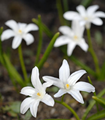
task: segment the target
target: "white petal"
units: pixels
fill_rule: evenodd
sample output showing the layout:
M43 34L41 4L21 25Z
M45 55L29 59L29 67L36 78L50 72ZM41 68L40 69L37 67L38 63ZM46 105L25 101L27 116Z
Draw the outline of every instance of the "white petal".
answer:
M26 42L27 45L29 45L34 42L34 38L31 34L27 33L29 34L25 34L23 37Z
M76 43L74 42L70 42L67 46L67 55L70 56L71 56L72 53L76 45Z
M94 18L91 22L96 25L100 25L99 26L103 24L103 21L99 18Z
M86 15L86 11L84 7L85 6L80 5L76 8L77 10L80 14L81 16L85 16Z
M39 90L42 90L43 88L41 82L39 78L39 69L36 67L35 66L32 70L31 81L33 86Z
M71 74L69 78L68 79L68 83L71 85L73 85L79 80L81 76L85 74L87 72L84 70L79 70Z
M69 43L70 40L68 36L67 36L61 35L63 36L58 37L55 42L54 45L54 47L58 47Z
M57 78L49 76L43 76L43 79L44 81L54 83L52 84L60 88L64 88L62 81L61 81Z
M30 111L32 115L32 116L36 117L37 115L37 113L39 102L40 101L34 100L33 104L32 102L30 106Z
M84 26L86 23L86 21L84 20L82 20L78 23L80 23L80 26Z
M30 106L30 104L35 100L30 97L29 97L25 99L24 99L22 103L21 102L20 111L23 115L29 108Z
M27 24L25 23L18 23L19 29L20 30L24 31L25 27L26 29Z
M5 23L8 27L9 27L15 31L18 31L18 23L17 25L16 21L12 20L10 20Z
M88 49L88 45L83 38L79 41L81 42L78 42L78 44L86 53Z
M63 89L61 89L53 96L56 97L60 97L66 93L67 93L67 91Z
M94 5L87 8L87 14L90 15L94 14L94 12L100 7L98 5Z
M14 36L14 31L13 31L10 29L3 31L2 35L1 36L1 41L7 40L8 39Z
M54 106L54 101L52 97L50 95L46 94L45 95L41 101L47 105L50 106Z
M72 29L74 33L74 35L79 36L77 37L82 37L84 32L85 27L82 25L80 25L80 22L75 20L72 22Z
M43 83L43 87L46 91L46 88L51 86L52 84L53 86L53 81L51 81L49 82Z
M95 13L94 16L95 17L100 17L105 18L105 13L100 11L99 11Z
M61 26L60 28L59 26L59 31L63 34L69 36L73 36L73 33L71 29L69 28L71 27L65 26Z
M78 18L79 20L81 18L79 14L77 12L71 11L67 11L69 12L65 12L63 15L64 18L68 20L73 20Z
M24 32L27 33L31 31L35 31L39 29L37 25L30 23L32 24L27 25L27 27L26 27Z
M18 48L22 41L22 38L19 36L15 36L17 37L14 37L12 44L12 48L14 49Z
M35 89L29 86L22 88L20 93L24 95L28 95L31 96L35 93Z
M72 87L75 89L81 91L91 92L95 92L95 87L92 85L86 82L78 82Z
M76 90L74 89L67 92L75 99L79 102L83 104L84 102L82 96L78 90Z
M70 74L70 70L68 62L64 59L62 64L59 70L59 79L64 83L66 83L68 78Z

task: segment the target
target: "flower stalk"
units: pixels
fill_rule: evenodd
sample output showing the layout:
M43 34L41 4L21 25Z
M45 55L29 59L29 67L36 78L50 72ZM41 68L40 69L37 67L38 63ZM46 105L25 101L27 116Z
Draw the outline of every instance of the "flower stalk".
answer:
M98 75L100 72L99 66L98 59L93 49L92 43L91 40L90 29L85 29L87 30L87 34L89 47L88 51L89 51L92 56L95 66L95 68Z
M18 48L18 52L20 61L21 66L24 78L26 82L27 83L28 83L28 79L26 70L23 58L21 44Z
M61 104L65 107L70 111L71 111L77 120L80 120L78 116L74 110L68 105L64 102L63 101L59 101L55 100L55 102Z

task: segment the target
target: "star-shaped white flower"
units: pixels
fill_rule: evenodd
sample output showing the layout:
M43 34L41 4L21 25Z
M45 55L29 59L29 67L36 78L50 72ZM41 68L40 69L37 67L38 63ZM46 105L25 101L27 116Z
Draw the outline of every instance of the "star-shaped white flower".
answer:
M27 32L38 30L38 26L32 23L28 24L28 25L25 23L16 23L16 21L12 20L10 20L5 23L5 24L12 29L8 29L3 32L1 36L1 40L3 41L8 39L12 37L14 37L12 44L12 48L15 49L21 44L23 38L25 40L27 45L29 45L34 42L34 38L33 35L32 35L29 33Z
M71 28L67 26L61 26L59 29L59 30L63 35L57 38L57 40L55 42L54 47L57 47L67 44L67 55L70 56L71 55L73 51L76 46L77 45L81 47L85 52L88 50L88 46L83 37L84 30L84 26L81 26L78 21L73 21L72 23L72 27Z
M70 75L70 69L68 64L66 60L63 60L63 63L59 70L59 78L57 78L49 76L44 76L43 79L48 82L53 82L53 86L54 85L60 88L60 90L53 96L56 97L61 97L63 94L67 93L69 94L75 99L79 102L83 104L84 103L81 93L80 95L80 91L93 92L95 92L95 90L94 86L93 86L90 84L86 82L77 82L84 73L85 75L86 71L84 70L79 70L75 72Z
M29 86L22 88L21 92L20 93L24 95L29 96L28 98L24 99L24 100L21 105L20 108L21 113L24 114L30 107L30 109L32 116L36 117L37 116L37 112L38 106L40 101L44 103L49 106L54 106L54 101L52 97L46 93L46 88L52 85L52 82L48 83L50 82L45 83L42 85L40 80L39 77L39 71L37 67L33 68L32 71L31 79L32 85L36 88L34 88L30 86Z
M100 7L97 5L93 5L87 8L87 10L83 7L85 6L80 5L78 6L76 7L78 8L76 8L78 12L70 11L65 12L64 14L64 18L68 20L79 20L81 25L85 25L87 29L89 29L91 25L91 23L95 24L96 25L102 25L103 23L103 22L100 18L100 17L105 18L105 13L101 11L95 11Z

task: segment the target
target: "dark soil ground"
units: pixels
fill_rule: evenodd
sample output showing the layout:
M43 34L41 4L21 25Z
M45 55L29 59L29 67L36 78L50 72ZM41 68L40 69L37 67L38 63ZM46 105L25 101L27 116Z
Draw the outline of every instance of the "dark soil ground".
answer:
M3 24L8 20L13 19L19 22L27 23L31 23L32 18L37 18L38 14L40 14L42 18L43 23L51 30L55 33L57 32L60 25L59 19L56 7L55 0L29 0L31 1L25 0L0 0L0 26L4 26L4 30L8 28ZM7 72L5 68L0 64L0 91L2 102L0 102L0 107L1 108L6 105L10 102L15 101L22 101L25 97L17 92L12 84ZM49 107L42 103L39 106L36 120L41 120L51 118L63 118L68 119L75 120L74 116L67 109L60 105L56 103L54 107L53 108ZM44 75L49 75L53 76L58 77L58 72L59 68L61 65L64 58L63 54L59 48L53 48L53 49L48 59L45 63L43 67L40 72L40 78ZM104 42L105 34L105 19L104 21L104 25L99 27L95 26L92 25L92 40L94 49L97 54L98 57L100 62L100 67L105 57L105 40ZM32 32L35 38L35 43L29 46L26 46L25 42L22 42L23 51L24 55L25 62L28 74L30 75L35 61L35 56L37 48L38 40L38 32ZM71 106L81 118L86 109L86 108L89 104L89 100L90 100L93 94L92 93L88 94L83 93L85 103L86 104L82 105L74 100L70 95L65 95L65 102ZM3 42L3 50L9 54L10 54L11 61L19 72L20 74L22 73L19 61L17 49L13 50L11 47L12 39ZM94 69L94 67L92 59L90 54L83 51L78 47L77 46L73 53L76 57L89 66ZM99 93L105 86L105 81L101 82L97 80L90 76L94 85L96 89L96 93ZM0 110L0 120L19 120L15 117L13 117L7 112ZM97 31L101 31L102 37L103 40L101 45L98 45L95 40L95 32ZM47 46L49 44L50 40L44 33L43 35L43 45L42 56ZM91 3L94 4L98 4L103 12L104 10L105 12L105 1L104 4L102 0L101 1L95 0ZM71 72L71 73L77 70L81 69L81 68L75 65L72 61L68 60L70 66ZM69 4L69 9L75 10L75 6L79 4L79 0L75 0L75 1L72 0ZM88 81L87 76L90 74L86 74L80 79L83 81ZM88 115L90 115L96 112L96 107L93 107L92 112ZM22 120L24 117L24 115L19 114L19 119ZM53 97L54 92L50 92L50 93ZM32 120L36 119L32 117L31 120Z

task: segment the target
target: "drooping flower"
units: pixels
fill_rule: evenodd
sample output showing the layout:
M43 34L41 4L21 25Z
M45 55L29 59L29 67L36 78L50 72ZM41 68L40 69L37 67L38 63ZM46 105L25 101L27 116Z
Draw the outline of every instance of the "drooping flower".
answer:
M29 33L27 32L34 31L38 30L38 26L32 23L28 24L28 25L25 23L16 23L16 21L12 20L10 20L5 23L5 24L12 29L8 29L3 32L1 36L1 40L3 41L8 39L12 37L14 37L12 44L12 48L15 49L21 44L23 38L25 40L27 45L29 45L34 42L34 38L33 35L32 35Z
M89 29L91 25L91 23L92 23L99 26L103 24L103 21L99 18L102 17L100 18L105 18L105 13L101 11L95 11L100 7L97 5L93 5L88 7L87 10L86 10L84 6L80 5L76 7L76 8L78 12L70 11L65 12L64 14L64 18L68 20L79 20L81 25L85 25L87 29Z
M66 60L63 60L62 66L60 67L59 72L59 78L57 78L49 76L43 76L44 81L51 82L53 82L53 85L57 86L57 87L61 89L53 96L56 97L60 97L64 94L68 93L69 94L75 99L79 102L83 104L84 103L81 93L80 95L80 91L92 92L96 91L95 90L94 86L86 82L77 82L84 73L85 75L86 71L84 70L79 70L75 72L70 75L70 69L68 64Z
M32 116L36 117L37 116L37 112L38 106L40 102L40 101L44 103L49 106L53 106L54 105L54 101L52 97L46 93L46 88L52 85L52 82L49 83L49 82L43 84L42 85L40 80L39 77L39 71L37 67L33 68L32 71L31 79L32 85L36 88L34 88L30 86L29 86L22 88L21 92L20 93L24 95L29 96L28 98L24 99L22 103L21 102L20 111L23 115L30 107L30 111L32 115Z
M80 26L79 22L77 21L73 21L72 23L72 27L71 28L67 26L61 26L59 29L59 30L63 35L57 38L57 40L55 42L54 47L57 47L67 44L67 55L70 56L71 55L73 51L76 46L77 45L81 47L85 52L88 50L88 46L83 37L84 30L84 26Z

